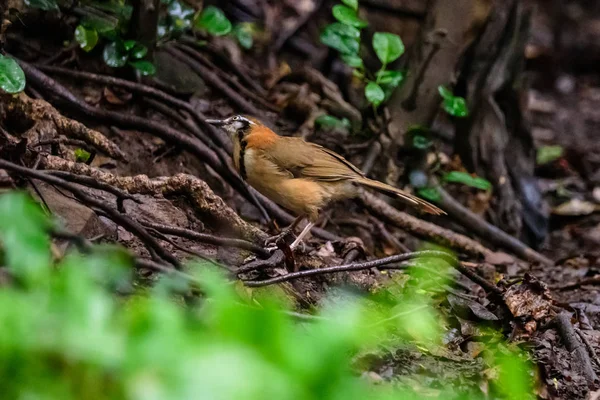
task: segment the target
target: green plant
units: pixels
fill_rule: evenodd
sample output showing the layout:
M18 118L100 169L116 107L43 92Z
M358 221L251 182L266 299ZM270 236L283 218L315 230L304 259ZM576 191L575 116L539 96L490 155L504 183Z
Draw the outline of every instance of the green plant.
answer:
M492 189L492 184L487 180L478 176L474 176L466 172L456 171L452 171L447 173L443 176L443 182L459 183L475 188L482 190L487 191Z
M271 290L251 292L229 282L210 264L189 264L188 271L200 284L204 297L192 305L183 306L182 296L190 293L192 283L176 275L165 275L149 288L133 282L132 257L118 246L97 245L87 254L70 253L55 265L50 255L50 239L47 232L54 225L36 203L22 193L12 192L0 196L0 236L3 260L13 282L0 286L0 391L4 398L42 398L50 400L93 399L180 399L184 398L249 399L279 398L284 399L418 399L421 395L410 386L403 388L385 384L373 386L356 376L353 361L358 354L384 354L387 347L391 353L405 338L426 352L441 347L445 324L432 289L449 284L450 269L437 259L417 259L409 271L410 284L399 276L393 276L390 284L367 299L340 292L324 303L316 318L298 322L289 312L282 292ZM498 398L532 398L530 367L519 350L503 345L497 334L496 344L490 344L485 357L487 368L498 371L491 384ZM467 399L466 395L449 387L436 387L440 398ZM488 398L482 394L468 399Z
M74 151L75 159L76 157L76 162L80 162L87 163L91 156L91 154L87 151L83 149L79 148Z
M24 72L16 61L12 58L0 54L0 89L8 93L17 93L23 91L26 85L26 80Z
M118 39L106 44L103 51L103 58L106 64L112 67L122 67L128 64L136 69L143 75L152 75L157 71L152 63L143 59L146 55L148 50L145 46L133 40L125 40Z
M388 70L388 65L397 60L404 52L404 46L400 36L384 32L375 33L372 40L372 46L381 64L380 69L374 72L367 70L360 54L361 46L361 30L368 25L358 15L358 1L348 0L334 6L332 10L332 14L338 22L326 26L321 35L321 42L338 51L344 63L353 68L354 75L365 82L365 96L368 102L375 108L382 104L403 81L405 76L402 71L394 70Z
M450 90L443 86L439 86L438 90L443 100L443 109L449 114L456 117L463 118L468 116L469 114L465 98L458 96L454 96Z
M166 14L159 22L158 31L158 35L161 39L177 37L193 29L204 32L213 36L218 36L233 35L243 49L249 49L253 46L255 26L251 23L240 23L233 25L220 8L212 6L208 6L197 13L193 8L178 0L162 0L167 6L167 10Z
M316 126L326 130L330 130L335 128L339 128L350 129L351 125L350 121L346 118L340 119L330 115L324 114L316 118L315 121Z
M564 154L564 150L562 146L554 145L556 146L542 146L537 150L536 159L536 163L539 165L543 165L554 161L561 158Z

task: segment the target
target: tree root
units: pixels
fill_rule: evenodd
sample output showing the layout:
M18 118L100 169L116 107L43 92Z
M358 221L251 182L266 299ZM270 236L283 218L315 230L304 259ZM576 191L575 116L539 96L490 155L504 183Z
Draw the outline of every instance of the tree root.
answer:
M183 194L191 201L196 211L206 216L220 229L227 228L233 231L241 237L255 242L266 239L267 234L246 222L218 196L214 193L206 183L197 177L186 174L180 174L170 177L150 178L144 174L131 177L120 177L82 163L76 163L57 157L49 155L43 155L39 165L45 169L70 172L79 175L89 176L100 182L114 186L131 194L161 195L165 196Z
M395 225L419 237L423 237L436 243L465 253L478 258L492 255L493 251L485 247L476 241L465 236L441 227L437 225L424 221L405 213L397 210L376 196L363 190L358 198L362 204L372 212L381 217L388 220Z
M28 127L22 136L29 139L46 139L50 136L55 137L62 135L72 138L81 140L101 152L117 160L126 161L126 157L121 151L118 146L99 132L88 128L79 122L63 116L50 104L43 100L35 100L22 93L14 96L6 93L0 93L0 116L2 120L14 121L20 125Z

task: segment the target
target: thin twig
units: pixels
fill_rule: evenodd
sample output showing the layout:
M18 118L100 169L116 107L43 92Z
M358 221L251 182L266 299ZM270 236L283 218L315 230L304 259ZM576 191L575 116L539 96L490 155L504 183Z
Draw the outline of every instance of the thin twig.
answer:
M245 285L254 287L274 284L311 276L320 275L338 272L344 272L364 270L376 267L380 269L397 269L397 267L388 264L396 263L419 257L426 258L439 258L447 262L452 266L458 265L458 260L447 252L428 250L426 251L414 252L396 255L375 260L365 262L315 269L296 272L262 281L244 281Z
M147 227L162 233L181 237L192 240L219 246L232 247L238 248L251 251L263 257L269 257L270 253L263 248L249 241L239 239L222 237L203 233L199 233L188 229L167 225L141 221L142 224Z

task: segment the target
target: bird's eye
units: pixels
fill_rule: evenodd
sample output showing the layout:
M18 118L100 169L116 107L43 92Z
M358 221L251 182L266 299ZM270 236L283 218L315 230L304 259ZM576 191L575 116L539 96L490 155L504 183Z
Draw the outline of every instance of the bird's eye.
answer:
M240 117L239 116L236 116L232 119L236 121L240 120Z

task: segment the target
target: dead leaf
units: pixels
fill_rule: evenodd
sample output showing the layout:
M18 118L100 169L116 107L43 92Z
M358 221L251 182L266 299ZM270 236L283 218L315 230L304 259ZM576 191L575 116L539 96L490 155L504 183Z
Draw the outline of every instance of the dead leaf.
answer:
M545 284L528 274L525 274L523 282L515 284L509 287L503 296L506 304L514 317L523 317L535 320L540 321L550 316L552 304L552 299L548 288Z
M470 310L476 317L482 320L493 321L498 319L498 317L492 313L479 303L475 301L460 297L449 293L447 297L449 302L453 309L459 313L466 314L466 309Z
M123 105L130 101L132 97L132 94L128 92L119 92L115 90L112 90L107 87L105 87L103 91L103 95L105 100L109 103L115 105Z
M593 190L592 195L595 202L600 203L600 187L595 187Z
M485 262L489 263L490 264L498 266L499 265L510 265L515 263L515 258L506 253L502 252L494 252L492 253L486 254L485 258Z
M556 207L551 212L556 215L569 216L576 216L589 215L599 210L600 210L600 205L595 204L587 201L574 198Z
M483 343L477 342L468 342L466 348L467 352L473 359L477 358L480 353L485 349L485 345Z

